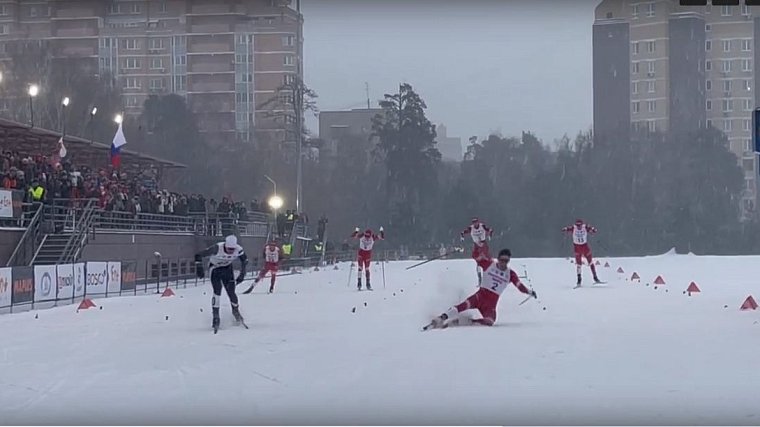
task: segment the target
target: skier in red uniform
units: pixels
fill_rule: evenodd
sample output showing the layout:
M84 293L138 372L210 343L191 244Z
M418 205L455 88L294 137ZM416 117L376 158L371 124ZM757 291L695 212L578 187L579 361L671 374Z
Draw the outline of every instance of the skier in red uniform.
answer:
M510 283L523 293L537 298L536 292L526 287L519 279L517 273L509 268L508 264L511 258L511 250L503 248L498 255L497 261L482 259L477 262L484 272L484 277L477 292L458 305L452 307L444 313L432 320L424 329L442 328L462 324L459 314L465 310L476 309L481 313L483 319L471 319L473 324L492 326L496 320L496 311L499 299Z
M594 282L598 284L603 282L599 280L593 260L592 252L588 242L588 236L597 232L596 228L587 224L581 219L577 219L573 225L562 228L562 233L572 233L577 275L577 287L581 286L582 278L581 272L582 262L582 258L586 259L592 272Z
M464 235L469 234L473 241L472 257L476 262L476 270L478 277L478 283L480 283L482 279L482 269L478 264L480 260L491 260L489 247L487 242L491 237L493 233L493 230L480 221L476 216L472 221L471 225L464 229L460 234L460 240L464 242Z
M270 241L265 247L263 251L264 260L265 262L263 267L256 278L250 288L242 293L246 294L250 293L253 289L265 276L269 271L271 274L271 279L269 293L273 293L276 279L276 275L278 270L281 250L275 241Z
M362 290L362 272L364 269L366 276L366 290L372 290L370 282L370 267L372 256L372 251L376 241L384 239L384 231L383 227L380 227L379 234L375 234L371 229L367 228L362 235L357 226L351 237L359 240L359 245L357 257L358 269L358 290Z

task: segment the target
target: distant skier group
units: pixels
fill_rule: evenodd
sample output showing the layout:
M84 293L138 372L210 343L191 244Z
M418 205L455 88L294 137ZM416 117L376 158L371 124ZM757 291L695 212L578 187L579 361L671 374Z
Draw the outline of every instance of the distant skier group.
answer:
M513 253L508 249L500 250L495 260L491 257L489 243L493 235L493 230L477 218L473 218L470 225L460 233L460 240L464 241L465 236L469 235L473 242L471 257L475 261L478 281L478 290L466 299L435 318L422 329L445 328L451 326L469 324L492 326L496 320L496 310L500 296L511 284L524 294L537 299L537 293L521 282L517 273L508 267ZM244 281L248 258L234 235L229 235L223 241L195 254L196 273L199 278L205 277L203 259L209 257L208 269L213 291L212 300L212 328L216 334L220 325L219 307L222 289L226 289L232 308L232 314L237 324L247 327L239 309L239 301L234 287ZM594 283L603 283L598 277L588 239L589 235L597 233L596 228L587 224L581 219L577 219L574 224L561 229L562 233L572 235L577 277L576 288L581 286L582 280L581 272L583 259L587 261L593 276ZM374 246L377 241L386 239L384 230L381 226L377 234L369 227L362 233L357 226L350 237L359 241L356 260L358 269L357 288L361 291L364 283L366 290L372 291L370 269ZM264 265L250 287L242 293L249 294L267 273L271 274L269 293L273 293L280 261L281 250L276 241L268 241L263 250ZM482 318L478 319L461 318L460 313L473 309L479 311ZM238 259L241 264L240 273L235 278L232 263Z

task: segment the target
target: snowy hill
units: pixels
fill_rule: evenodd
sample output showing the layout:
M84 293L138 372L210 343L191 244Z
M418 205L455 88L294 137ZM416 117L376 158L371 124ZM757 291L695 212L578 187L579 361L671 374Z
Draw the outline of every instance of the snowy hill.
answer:
M497 324L491 328L473 326L420 332L422 325L475 290L475 269L472 260L435 261L408 271L411 261L385 264L387 289L383 289L381 265L372 264L374 292L357 292L353 280L347 287L348 266L279 278L275 294L267 295L268 278L250 295L241 295L241 309L251 330L232 325L228 301L223 295L221 332L215 336L210 329L210 286L177 290L175 297L161 298L154 295L94 300L98 307L77 313L74 306L0 316L0 418L3 424L399 424L673 424L760 424L760 311L739 311L739 307L749 294L760 297L760 257L703 257L668 254L656 257L609 259L610 268L599 267L600 275L609 284L591 287L589 270L584 266L585 287L574 290L575 266L567 259L514 259L510 265L538 292L539 300L518 305L524 296L509 288L499 304ZM681 293L695 280L702 292L691 296ZM667 283L654 288L653 281L660 274ZM627 280L634 271L642 277L641 283Z

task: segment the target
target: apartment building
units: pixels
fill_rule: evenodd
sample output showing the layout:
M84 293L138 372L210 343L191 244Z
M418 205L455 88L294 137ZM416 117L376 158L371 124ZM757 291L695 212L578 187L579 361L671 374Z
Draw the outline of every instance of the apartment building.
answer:
M285 130L295 119L296 115L261 107L285 84L303 76L302 17L291 0L0 0L0 71L10 58L5 45L33 40L51 44L56 56L80 59L89 62L98 73L109 73L122 91L125 114L138 115L147 96L174 93L186 97L188 104L197 115L199 127L209 140L222 144L236 140L251 141L256 134L265 134L277 140L285 139Z
M604 0L596 7L593 31L594 114L594 130L597 135L629 135L631 130L678 132L709 126L722 130L727 136L731 150L736 156L745 176L745 190L743 196L743 213L750 216L755 210L757 199L757 158L752 152L752 112L756 104L756 88L760 76L755 73L758 59L754 54L756 34L760 34L760 19L753 17L748 6L679 6L678 0Z

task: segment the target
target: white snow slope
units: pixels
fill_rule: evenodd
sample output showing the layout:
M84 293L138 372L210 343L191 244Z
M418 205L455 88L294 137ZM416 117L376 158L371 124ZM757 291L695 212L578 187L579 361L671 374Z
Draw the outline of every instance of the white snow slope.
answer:
M428 320L474 291L475 271L473 260L435 261L408 271L411 261L385 264L387 287L384 291L380 266L372 263L374 292L356 292L354 281L347 287L348 266L280 278L276 294L267 295L268 279L240 301L251 330L232 325L227 296L222 306L222 330L215 336L210 329L210 286L177 290L176 297L163 298L153 295L95 300L100 308L77 312L74 306L0 316L0 424L558 424L760 424L760 311L739 311L739 306L750 293L760 298L759 257L706 257L668 255L642 258L608 259L612 268L600 267L600 274L609 284L591 288L588 267L583 267L587 287L574 290L575 266L566 259L514 259L510 265L522 275L524 266L539 298L518 306L523 294L510 287L501 299L496 327L471 326L421 332ZM688 297L681 292L694 280L703 292ZM650 283L660 274L668 283L655 289ZM640 284L626 280L634 270L643 278Z

